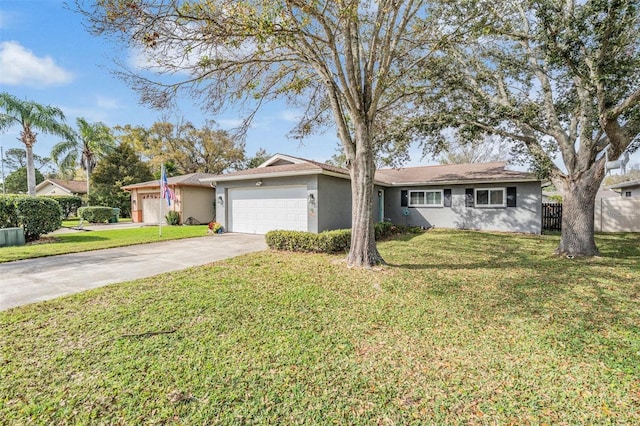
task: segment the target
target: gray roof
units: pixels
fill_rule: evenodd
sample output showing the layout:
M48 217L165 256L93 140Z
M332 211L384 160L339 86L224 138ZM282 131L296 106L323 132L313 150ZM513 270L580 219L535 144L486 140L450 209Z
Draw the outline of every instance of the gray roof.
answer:
M400 186L440 184L454 184L480 182L497 182L540 181L537 177L530 173L508 170L506 168L506 162L441 165L388 169L381 169L376 172L375 179L379 185ZM340 177L349 178L349 171L339 167L300 158L278 154L256 168L233 172L208 178L207 182L239 180L311 174L328 174Z
M640 180L634 180L630 181L622 182L612 185L608 186L607 188L613 189L617 189L633 187L640 186Z

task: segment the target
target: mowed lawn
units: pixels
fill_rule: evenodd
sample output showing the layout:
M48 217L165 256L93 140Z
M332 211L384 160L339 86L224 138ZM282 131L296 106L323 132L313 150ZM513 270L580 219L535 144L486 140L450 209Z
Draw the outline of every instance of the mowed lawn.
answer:
M40 240L23 246L0 247L0 263L24 259L43 257L61 254L81 252L109 248L195 237L207 235L207 226L162 226L162 236L159 235L159 230L157 226L94 231L84 231L62 234L52 234L45 236Z
M349 270L342 261L343 256L263 252L148 279L114 285L65 298L0 313L0 419L7 424L340 424L344 425L473 424L640 424L640 234L598 236L603 258L572 260L553 256L558 236L530 236L435 230L420 235L404 236L378 244L389 265L377 271Z

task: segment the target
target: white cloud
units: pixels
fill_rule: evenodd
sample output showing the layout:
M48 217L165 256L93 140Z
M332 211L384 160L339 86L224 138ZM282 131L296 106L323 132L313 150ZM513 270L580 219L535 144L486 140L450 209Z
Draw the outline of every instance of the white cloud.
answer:
M111 110L117 110L123 107L118 99L98 95L96 99L96 103L97 107L104 109Z
M73 80L73 74L56 65L53 59L49 56L39 57L16 41L5 41L0 44L0 68L2 71L0 74L0 84L5 85L14 86L23 85L36 87L62 85L69 83Z

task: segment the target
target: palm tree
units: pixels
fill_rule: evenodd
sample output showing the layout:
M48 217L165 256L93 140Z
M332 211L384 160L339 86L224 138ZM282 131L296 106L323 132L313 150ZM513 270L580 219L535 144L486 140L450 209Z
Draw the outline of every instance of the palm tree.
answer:
M15 124L21 125L22 129L19 140L25 145L27 157L27 179L28 195L35 196L36 182L33 149L37 134L33 131L38 130L46 134L58 135L66 138L70 137L71 129L66 125L64 114L60 108L51 106L42 105L32 101L21 100L5 91L0 94L0 131L5 130Z
M74 133L73 137L58 143L52 149L51 156L63 173L73 170L78 163L86 171L87 191L87 197L89 196L90 176L99 159L109 154L115 146L115 140L109 127L102 122L88 123L85 119L80 117L77 121L78 132Z

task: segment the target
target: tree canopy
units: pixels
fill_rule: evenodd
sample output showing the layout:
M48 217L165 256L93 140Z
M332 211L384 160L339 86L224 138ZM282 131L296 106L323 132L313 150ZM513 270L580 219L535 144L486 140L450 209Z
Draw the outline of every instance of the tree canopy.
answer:
M138 156L132 147L125 143L118 146L111 151L103 160L97 164L91 177L93 186L93 190L90 196L90 203L93 205L100 205L110 207L116 207L121 209L121 215L128 218L131 214L130 193L121 189L123 186L153 180L154 177L149 168Z
M36 142L37 131L67 138L71 137L71 129L66 125L64 114L60 108L41 104L32 101L22 100L6 92L1 92L0 97L0 132L14 125L21 126L20 139L25 146L27 161L27 186L29 195L35 196L36 177L33 153L33 147Z
M170 165L169 175L196 173L207 173L218 174L231 170L242 168L244 160L244 144L224 130L217 128L215 121L208 121L202 128L198 128L189 121L180 120L177 124L164 121L154 123L150 128L127 126L117 128L120 133L118 137L123 142L131 143L134 148L143 158L147 160L152 170L159 171L161 163Z
M610 158L617 158L626 150L635 148L640 130L640 7L636 0L504 0L476 2L476 7L483 10L483 24L457 43L444 46L442 52L424 71L424 79L440 78L439 87L421 100L424 115L419 119L433 141L440 140L444 129L455 127L464 138L474 140L491 134L510 139L529 157L540 175L551 179L564 196L562 236L557 252L573 256L598 254L594 238L593 214L596 193L604 176L605 149ZM457 19L464 20L467 16L459 12Z
M27 167L20 167L9 174L5 179L5 190L7 193L18 194L25 194L28 192L27 179ZM40 171L36 169L34 172L35 174L35 181L36 185L42 182L45 178Z

